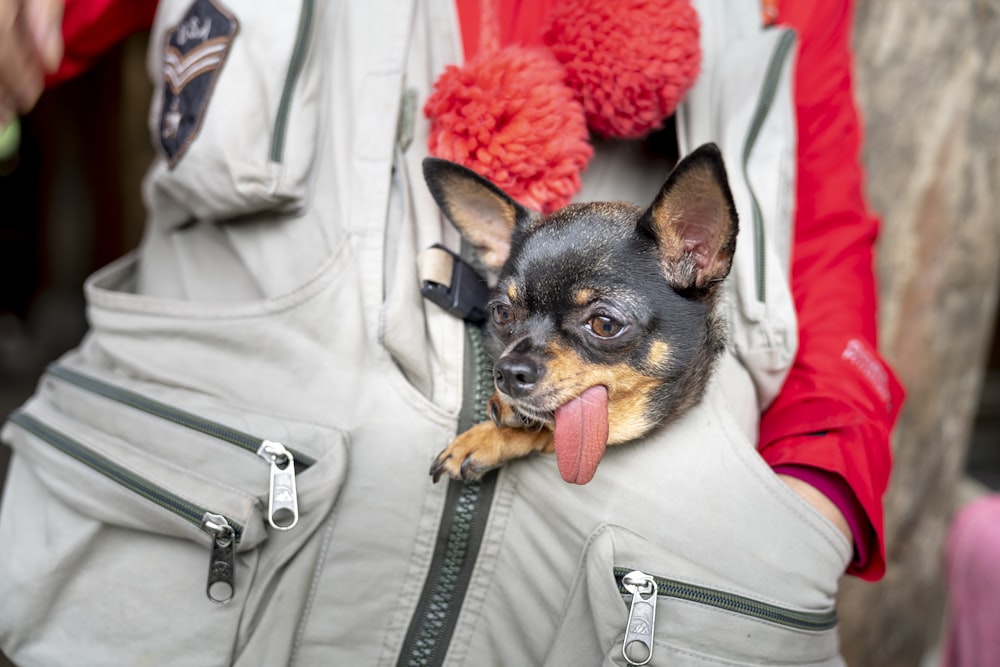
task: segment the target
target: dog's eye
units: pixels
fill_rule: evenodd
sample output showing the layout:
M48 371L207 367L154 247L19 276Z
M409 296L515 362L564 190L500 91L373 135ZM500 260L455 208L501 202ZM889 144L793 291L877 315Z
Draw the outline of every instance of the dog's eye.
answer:
M509 305L503 304L495 304L492 309L492 318L494 323L500 327L507 327L514 322L515 318L514 311Z
M624 329L624 325L613 318L606 315L596 315L586 323L586 327L595 335L601 338L613 338L620 334Z

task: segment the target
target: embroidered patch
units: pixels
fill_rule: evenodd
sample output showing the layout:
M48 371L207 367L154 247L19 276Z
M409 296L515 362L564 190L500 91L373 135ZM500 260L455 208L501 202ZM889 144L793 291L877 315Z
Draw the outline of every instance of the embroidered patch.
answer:
M160 113L160 144L172 169L197 136L221 67L224 63L239 26L235 17L215 0L195 0L177 25L165 34L163 72L163 102Z

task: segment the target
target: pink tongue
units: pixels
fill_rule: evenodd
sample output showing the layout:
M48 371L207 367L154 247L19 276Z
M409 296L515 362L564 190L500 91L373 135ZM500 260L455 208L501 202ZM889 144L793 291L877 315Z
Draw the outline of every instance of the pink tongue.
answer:
M564 480L570 483L585 484L592 479L606 447L608 436L608 395L606 387L599 385L588 389L580 396L570 401L555 411L554 442L558 467Z

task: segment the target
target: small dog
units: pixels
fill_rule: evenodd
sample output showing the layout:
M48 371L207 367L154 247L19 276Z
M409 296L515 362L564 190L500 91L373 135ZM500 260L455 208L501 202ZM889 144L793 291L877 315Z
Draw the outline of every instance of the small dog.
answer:
M678 162L648 209L617 202L571 204L545 217L525 209L486 179L457 164L431 157L424 161L424 175L434 199L490 270L500 272L487 307L486 341L493 360L496 391L488 403L489 420L459 435L436 459L430 470L435 482L445 473L454 479L473 480L512 459L555 449L559 472L567 482L585 484L592 479L606 446L629 442L674 419L699 402L725 343L724 324L718 312L720 284L730 272L738 229L738 220L720 151L708 143Z

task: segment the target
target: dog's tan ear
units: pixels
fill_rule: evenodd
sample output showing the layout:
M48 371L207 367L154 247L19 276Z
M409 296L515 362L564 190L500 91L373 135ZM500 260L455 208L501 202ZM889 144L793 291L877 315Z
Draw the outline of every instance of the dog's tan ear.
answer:
M486 268L497 270L504 264L510 252L510 243L515 227L520 223L529 221L534 214L517 203L495 185L470 169L446 160L435 158L426 158L423 162L424 176L432 195L446 216L456 227L466 240L472 244Z
M705 144L681 160L673 170L653 203L640 219L637 228L655 239L667 279L678 289L700 291L710 288L728 275L732 263L738 230L738 219L721 154L716 144Z

